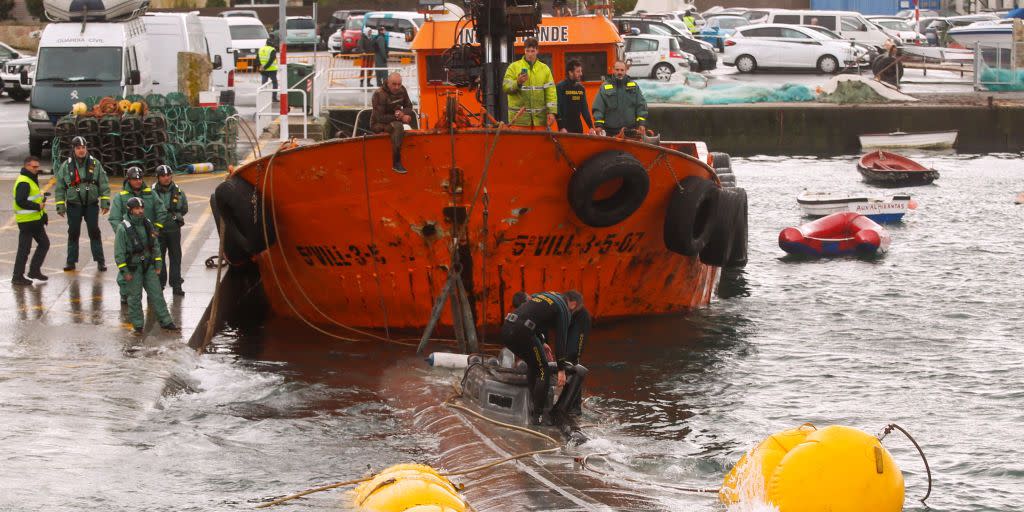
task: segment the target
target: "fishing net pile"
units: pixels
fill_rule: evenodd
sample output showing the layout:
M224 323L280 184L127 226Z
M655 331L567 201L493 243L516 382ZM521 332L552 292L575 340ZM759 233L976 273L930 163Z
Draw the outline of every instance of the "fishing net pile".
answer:
M994 68L982 63L981 70L980 81L986 90L995 92L1014 91L1024 91L1024 69L1016 70L1004 68Z
M808 87L796 84L785 84L778 86L769 86L738 83L727 83L708 85L706 79L696 74L690 73L687 78L688 84L666 83L642 80L638 82L648 103L663 103L705 105L724 105L729 104L807 102L816 100L816 94Z
M51 145L52 157L55 162L69 157L71 153L71 140L78 135L85 138L93 155L98 157L110 175L121 175L127 167L138 166L147 174L154 173L157 165L166 164L182 173L190 164L209 163L217 170L224 170L237 162L236 150L238 131L236 112L233 106L205 107L192 107L182 93L171 93L166 95L156 94L141 96L90 98L74 106L72 112L57 121L55 128L55 136Z

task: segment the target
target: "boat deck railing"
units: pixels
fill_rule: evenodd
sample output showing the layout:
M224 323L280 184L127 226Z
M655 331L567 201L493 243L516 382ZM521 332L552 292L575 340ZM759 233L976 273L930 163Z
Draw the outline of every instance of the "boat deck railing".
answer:
M1024 46L1011 40L1010 42L990 43L983 44L979 42L975 43L974 50L974 90L1005 90L1009 89L1018 90L1024 87L1024 83L1021 82L1020 75L1024 70L1018 65L1020 46Z

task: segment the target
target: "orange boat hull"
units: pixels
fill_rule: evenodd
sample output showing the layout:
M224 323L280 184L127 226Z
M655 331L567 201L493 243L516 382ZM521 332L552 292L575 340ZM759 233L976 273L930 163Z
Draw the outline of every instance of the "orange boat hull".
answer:
M323 325L337 324L368 328L424 328L449 273L454 218L468 215L465 234L459 237L464 279L477 325L499 326L515 292L579 289L592 315L603 318L673 313L705 305L711 300L719 269L667 250L662 237L668 200L677 181L691 175L717 181L711 168L691 156L655 146L610 138L507 130L501 131L485 178L485 159L495 141L496 131L474 130L456 134L412 132L406 136L401 155L409 174L401 175L391 171L390 140L383 136L338 140L283 151L241 167L235 174L255 186L264 199L264 215L275 225L276 241L254 258L260 269L264 290L274 313ZM593 155L613 149L628 151L649 171L650 190L641 207L621 223L605 228L590 227L579 220L568 203L567 192L572 169ZM464 178L453 196L449 182L453 160ZM482 178L485 192L474 206L469 205ZM446 307L439 324L452 326L451 309Z

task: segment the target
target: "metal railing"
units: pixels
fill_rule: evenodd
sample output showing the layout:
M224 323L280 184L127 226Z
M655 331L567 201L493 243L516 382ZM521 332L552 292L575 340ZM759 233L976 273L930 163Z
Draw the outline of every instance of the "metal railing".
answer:
M272 123L272 119L265 122L264 118L276 118L280 116L280 112L267 111L273 107L272 97L275 92L279 95L293 92L300 93L303 99L302 107L298 113L289 110L286 117L302 117L303 138L308 138L308 118L306 106L311 99L305 89L293 88L283 88L273 89L272 82L264 82L256 88L256 110L255 117L257 133L261 133ZM306 76L300 83L304 83L318 73L314 72ZM315 114L319 113L319 107L314 102L312 106ZM314 97L316 91L314 87Z

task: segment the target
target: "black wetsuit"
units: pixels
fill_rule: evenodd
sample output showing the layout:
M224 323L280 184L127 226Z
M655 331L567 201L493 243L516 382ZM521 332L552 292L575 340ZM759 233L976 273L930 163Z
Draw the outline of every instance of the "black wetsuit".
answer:
M550 331L554 333L555 347L555 355L560 366L577 362L589 327L589 315L586 315L586 324L573 325L573 316L561 294L553 292L543 292L531 296L529 300L507 316L502 327L502 343L528 365L528 378L533 400L533 417L539 415L545 410L548 390L551 386L552 369L548 367L550 362L546 355L541 336Z
M585 88L581 83L566 79L556 85L556 90L558 110L557 118L559 128L564 129L572 133L584 133L582 119L589 129L593 127L589 104L587 100Z

